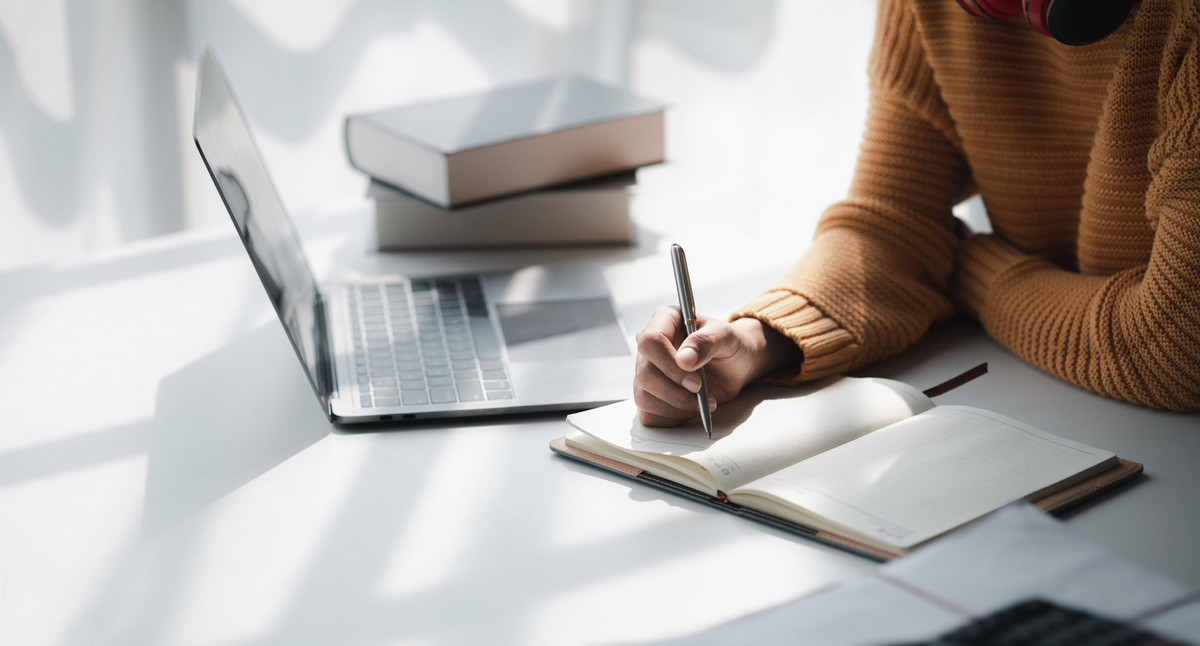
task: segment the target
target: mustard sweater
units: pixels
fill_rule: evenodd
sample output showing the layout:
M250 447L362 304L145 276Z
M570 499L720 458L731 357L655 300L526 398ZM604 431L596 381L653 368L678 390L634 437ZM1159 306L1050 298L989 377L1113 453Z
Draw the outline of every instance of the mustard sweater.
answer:
M1200 411L1200 0L1143 0L1116 33L1093 45L1069 48L1035 32L1021 17L1003 21L970 16L952 0L882 0L870 68L871 94L866 130L849 196L824 212L810 249L785 277L734 315L757 317L792 338L806 356L796 372L775 376L775 381L796 382L848 371L907 348L936 321L960 311L975 316L998 342L1050 373L1103 395L1154 407ZM951 207L977 191L983 197L994 234L958 236Z

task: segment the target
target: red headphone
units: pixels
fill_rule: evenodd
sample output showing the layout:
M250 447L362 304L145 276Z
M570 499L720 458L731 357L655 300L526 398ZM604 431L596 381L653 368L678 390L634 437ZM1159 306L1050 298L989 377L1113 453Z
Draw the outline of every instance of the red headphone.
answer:
M959 5L974 15L1005 19L1023 13L1030 24L1038 31L1068 45L1086 45L1102 39L1116 30L1128 15L1134 0L957 0Z

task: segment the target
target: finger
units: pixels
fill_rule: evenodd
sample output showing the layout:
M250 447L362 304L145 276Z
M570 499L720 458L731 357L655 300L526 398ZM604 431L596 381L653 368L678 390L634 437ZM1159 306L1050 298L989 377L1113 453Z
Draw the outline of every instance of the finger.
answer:
M664 415L672 415L695 407L695 393L699 387L690 390L671 379L644 357L638 356L634 378L634 399L639 408L655 411ZM641 401L642 392L646 398L645 402Z
M638 417L639 422L645 426L660 427L673 427L682 425L687 420L685 419L662 417L639 410Z
M664 307L656 310L650 321L636 336L638 355L657 369L668 379L676 384L682 384L690 372L678 366L676 355L676 347L683 339L685 335L682 325L682 319L678 308Z
M670 340L673 347L678 345L686 335L681 312L678 306L663 306L656 309L652 314L651 318L640 332L642 334L661 336Z
M648 426L677 426L698 416L699 411L696 395L690 395L688 405L682 408L672 406L657 399L648 393L635 389L634 399L638 404L638 418L640 422ZM715 403L710 397L709 404L710 411L715 408Z
M690 418L682 411L653 405L653 398L639 397L635 391L635 401L641 402L638 406L638 420L643 424L649 426L668 427L681 425ZM642 407L644 403L648 407Z

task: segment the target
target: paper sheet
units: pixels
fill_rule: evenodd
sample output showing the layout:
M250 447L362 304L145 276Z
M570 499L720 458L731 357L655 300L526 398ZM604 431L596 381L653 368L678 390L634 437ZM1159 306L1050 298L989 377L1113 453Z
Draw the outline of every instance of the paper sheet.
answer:
M773 643L785 638L828 646L873 646L933 638L964 623L1024 599L1038 597L1106 617L1135 623L1147 630L1200 645L1200 596L1174 581L1134 565L1066 529L1061 523L1022 502L1002 509L914 553L881 567L873 574L668 644L719 644Z

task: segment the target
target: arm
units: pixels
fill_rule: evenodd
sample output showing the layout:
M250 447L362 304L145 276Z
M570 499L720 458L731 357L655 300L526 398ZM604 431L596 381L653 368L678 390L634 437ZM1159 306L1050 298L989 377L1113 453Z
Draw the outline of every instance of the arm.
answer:
M976 315L997 340L1027 360L1068 381L1104 395L1149 406L1184 411L1200 411L1200 43L1200 9L1187 2L1166 44L1159 89L1159 129L1148 155L1150 181L1145 200L1145 215L1154 235L1146 262L1104 276L1070 271L1026 254L995 236L978 236L963 243L959 255L960 275L953 289L963 308Z
M871 105L855 176L848 199L824 212L811 250L775 287L735 313L730 322L702 319L700 329L685 341L677 311L662 308L638 337L639 356L633 395L643 424L672 425L695 416L696 367L704 366L713 404L733 398L747 383L762 378L784 384L845 372L903 349L921 336L933 321L950 316L954 310L946 291L953 269L956 243L951 207L961 199L971 181L950 117L928 67L909 4L891 0L881 3L871 66Z
M789 383L850 371L882 357L898 353L919 338L933 322L951 316L955 310L946 292L954 269L956 243L952 206L962 199L970 184L969 170L960 151L954 127L927 62L909 4L882 1L870 69L871 95L865 134L848 198L824 212L812 245L798 264L776 285L734 314L757 318L792 340L804 351L804 364L789 374L779 374L772 380Z

